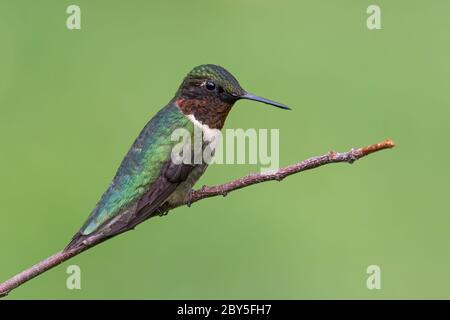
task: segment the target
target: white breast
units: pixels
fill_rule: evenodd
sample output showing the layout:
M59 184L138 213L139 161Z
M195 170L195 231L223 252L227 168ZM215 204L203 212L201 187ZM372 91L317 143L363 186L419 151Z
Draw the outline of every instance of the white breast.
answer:
M214 142L212 141L218 142L217 138L220 138L221 132L219 129L211 129L208 125L204 124L197 120L193 114L189 114L191 115L187 115L187 116L192 123L196 126L202 129L204 141L209 142Z

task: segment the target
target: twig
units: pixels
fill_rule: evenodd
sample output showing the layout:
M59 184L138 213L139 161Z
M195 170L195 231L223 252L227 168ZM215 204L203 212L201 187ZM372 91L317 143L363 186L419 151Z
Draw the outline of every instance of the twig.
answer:
M224 196L231 192L248 186L267 181L274 180L280 181L290 175L322 166L327 164L345 162L350 164L359 159L375 152L394 147L395 143L389 139L379 143L341 153L331 152L325 155L313 157L303 161L280 169L273 172L265 173L255 173L227 183L211 187L205 186L198 190L192 192L188 200L176 206L177 207L185 205L189 206L193 203L209 197ZM102 240L94 240L84 246L68 251L61 251L51 256L9 279L0 285L0 297L6 296L14 289L37 276L100 243ZM169 207L168 210L174 209L175 207Z

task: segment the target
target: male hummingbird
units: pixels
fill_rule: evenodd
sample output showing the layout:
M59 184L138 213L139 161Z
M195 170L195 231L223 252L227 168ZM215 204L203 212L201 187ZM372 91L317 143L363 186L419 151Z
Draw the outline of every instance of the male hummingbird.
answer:
M246 92L231 73L219 66L210 64L198 66L188 73L172 100L153 117L142 130L123 160L112 182L99 201L80 230L76 233L65 250L78 248L93 242L100 242L131 229L148 218L163 213L166 208L186 201L193 186L204 172L208 165L205 161L194 163L173 161L172 150L178 142L171 139L173 131L182 128L192 135L196 127L202 131L204 143L215 139L222 128L229 112L236 101L245 99L257 101L284 109L289 109L287 106Z

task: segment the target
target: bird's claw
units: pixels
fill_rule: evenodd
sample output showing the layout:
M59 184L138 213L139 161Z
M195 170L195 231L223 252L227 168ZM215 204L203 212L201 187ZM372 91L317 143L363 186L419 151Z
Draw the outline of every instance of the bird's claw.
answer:
M191 207L192 203L192 197L194 190L192 189L188 192L187 199L186 203L187 207ZM204 185L202 188L203 190Z
M167 210L165 210L161 208L157 208L156 211L157 215L161 217L164 216L166 216L167 215L169 211Z

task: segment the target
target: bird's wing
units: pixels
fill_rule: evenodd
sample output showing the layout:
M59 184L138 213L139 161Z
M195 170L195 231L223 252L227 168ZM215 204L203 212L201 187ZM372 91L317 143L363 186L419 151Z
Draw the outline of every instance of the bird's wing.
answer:
M81 230L74 236L72 240L66 248L66 250L79 246L87 239L93 237L99 238L103 241L116 235L132 229L139 224L152 216L176 189L180 183L184 182L196 165L182 164L173 164L170 159L163 168L161 172L161 176L152 184L150 188L131 208L127 208L113 218L106 221L93 232L89 234L82 234Z
M195 167L197 165L185 164L174 164L170 159L164 166L158 179L154 182L149 190L137 201L134 214L122 221L116 222L109 227L108 234L111 235L115 235L134 228L135 226L144 221L154 214L157 210L176 189L180 184L185 181Z
M144 211L156 210L186 177L192 169L189 165L175 165L170 162L173 146L180 142L171 140L172 132L180 127L193 132L192 124L173 103L164 108L147 124L138 137L122 162L110 186L103 195L85 223L66 248L72 248L77 246L86 239L94 235L105 234L105 237L121 232L142 219Z

